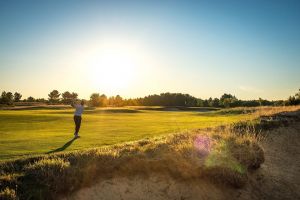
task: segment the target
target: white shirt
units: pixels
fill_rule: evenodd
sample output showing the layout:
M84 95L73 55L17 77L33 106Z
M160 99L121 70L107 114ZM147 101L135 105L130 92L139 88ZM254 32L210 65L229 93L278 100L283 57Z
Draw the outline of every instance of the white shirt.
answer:
M81 116L83 112L84 108L84 106L80 105L74 105L75 109L75 111L74 115L77 116Z

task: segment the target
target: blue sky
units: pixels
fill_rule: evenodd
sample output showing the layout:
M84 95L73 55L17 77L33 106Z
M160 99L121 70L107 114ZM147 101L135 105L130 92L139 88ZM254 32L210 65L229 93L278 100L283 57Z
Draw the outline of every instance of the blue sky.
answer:
M62 92L67 90L78 92L81 98L88 98L93 91L113 95L119 94L125 97L137 97L155 93L168 92L179 92L188 93L201 98L219 97L224 93L231 93L242 99L256 99L260 97L270 99L285 99L296 92L300 86L300 1L253 1L248 0L230 1L70 1L0 1L0 90L19 91L25 96L46 97L50 90L57 89Z

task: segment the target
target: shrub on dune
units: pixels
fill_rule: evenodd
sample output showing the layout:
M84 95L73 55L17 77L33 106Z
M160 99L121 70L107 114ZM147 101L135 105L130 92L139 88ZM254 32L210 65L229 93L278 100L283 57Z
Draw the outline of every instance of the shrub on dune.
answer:
M30 196L34 197L38 196L42 196L46 194L55 196L56 194L65 190L70 186L68 179L70 164L69 162L64 160L60 158L43 158L33 163L31 163L24 167L24 175L23 180L25 184L23 184L21 189L24 193L31 192Z

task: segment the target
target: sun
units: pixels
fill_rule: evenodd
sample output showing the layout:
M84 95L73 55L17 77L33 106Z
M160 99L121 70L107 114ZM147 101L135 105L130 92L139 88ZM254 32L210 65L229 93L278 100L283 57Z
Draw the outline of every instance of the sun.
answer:
M122 89L126 89L132 85L137 75L137 66L138 56L136 52L132 51L132 49L128 47L119 45L109 45L111 46L106 46L100 50L95 53L90 60L88 68L89 72L89 79L91 83L98 88L102 88L106 90L113 91L118 91Z

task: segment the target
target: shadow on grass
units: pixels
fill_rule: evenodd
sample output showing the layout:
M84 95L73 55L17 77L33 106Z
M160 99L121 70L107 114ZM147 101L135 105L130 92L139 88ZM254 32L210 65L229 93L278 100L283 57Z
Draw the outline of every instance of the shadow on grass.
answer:
M63 145L63 146L48 152L47 153L47 154L59 152L63 151L69 147L77 138L74 137L74 138L69 141Z

